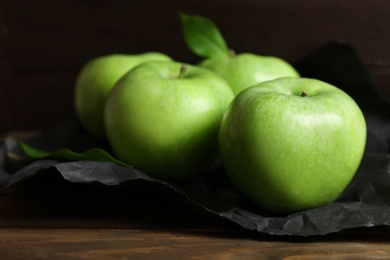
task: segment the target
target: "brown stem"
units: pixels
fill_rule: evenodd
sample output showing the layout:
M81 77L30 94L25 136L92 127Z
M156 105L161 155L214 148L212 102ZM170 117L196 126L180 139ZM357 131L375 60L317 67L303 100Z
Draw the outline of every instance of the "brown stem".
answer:
M235 57L236 56L236 52L232 49L229 49L229 57Z
M308 94L304 91L303 90L300 96L302 97L306 97L307 95Z
M184 78L186 73L188 69L188 66L186 64L182 64L181 69L180 67L180 72L178 76L178 78Z

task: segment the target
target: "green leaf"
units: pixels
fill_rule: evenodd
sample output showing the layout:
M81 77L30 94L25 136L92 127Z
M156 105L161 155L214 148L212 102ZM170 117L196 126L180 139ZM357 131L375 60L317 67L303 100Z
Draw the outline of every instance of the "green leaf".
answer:
M82 153L77 153L72 151L68 149L60 149L53 152L52 153L40 150L32 147L23 142L20 142L20 145L24 152L30 157L36 159L46 158L48 157L61 160L68 161L77 161L84 160L99 161L116 163L116 164L127 167L133 167L125 163L112 157L109 153L102 149L98 148L93 148Z
M218 57L224 57L229 56L229 50L224 39L216 25L210 20L201 16L190 15L180 12L183 33L185 42L192 52L200 56L205 58Z

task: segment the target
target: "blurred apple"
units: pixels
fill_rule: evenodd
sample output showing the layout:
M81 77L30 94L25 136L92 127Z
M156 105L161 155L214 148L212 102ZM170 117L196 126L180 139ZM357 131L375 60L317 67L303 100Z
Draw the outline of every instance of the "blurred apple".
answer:
M206 58L197 65L213 71L225 79L232 89L235 95L236 95L246 88L261 82L275 79L281 77L298 77L300 76L293 66L286 61L280 58L271 56L263 56L251 53L245 53L237 54L228 48L224 39L215 24L210 20L200 16L192 16L182 13L180 14L182 23L184 38L189 48L198 55Z
M104 127L103 116L104 105L107 97L112 88L119 78L135 66L147 61L156 60L171 60L171 58L164 54L156 52L151 52L135 55L115 54L98 57L85 64L79 73L76 83L74 100L76 113L81 124L87 132L96 138L103 140L107 139Z
M199 66L212 70L226 80L232 89L235 95L239 94L243 90L248 87L262 82L282 77L299 77L298 72L288 63L284 60L277 57L269 56L262 56L250 53L242 53L240 54L235 54L227 55L224 57L214 57L206 59L199 64Z

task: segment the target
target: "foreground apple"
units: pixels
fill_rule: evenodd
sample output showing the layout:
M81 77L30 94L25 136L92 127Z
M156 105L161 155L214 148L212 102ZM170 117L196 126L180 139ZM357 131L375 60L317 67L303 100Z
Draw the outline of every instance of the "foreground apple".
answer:
M107 100L104 116L109 143L118 158L152 176L167 179L189 179L204 172L216 158L218 154L218 134L222 117L233 97L233 93L226 82L213 72L197 67L176 62L147 62L136 67L120 79L114 87Z
M75 105L76 113L80 122L87 132L96 138L104 140L106 137L103 120L103 114L104 104L108 95L116 81L128 71L140 63L153 60L171 60L166 54L155 52L133 55L115 54L99 57L92 60L85 65L79 73L76 83L75 90Z
M280 58L271 56L263 56L251 53L243 53L237 54L228 48L222 35L214 23L210 20L200 16L193 16L182 13L180 14L182 23L184 38L189 48L196 54L205 58L205 59L197 65L213 71L225 79L232 89L235 95L236 95L246 88L258 83L282 77L298 77L300 76L293 66L286 61Z
M350 182L360 164L366 144L366 124L362 112L353 99L340 89L319 80L303 78L282 78L256 85L245 90L239 94L231 104L222 122L220 133L220 148L224 164L231 180L236 187L264 209L274 212L289 212L303 210L327 204L335 200Z

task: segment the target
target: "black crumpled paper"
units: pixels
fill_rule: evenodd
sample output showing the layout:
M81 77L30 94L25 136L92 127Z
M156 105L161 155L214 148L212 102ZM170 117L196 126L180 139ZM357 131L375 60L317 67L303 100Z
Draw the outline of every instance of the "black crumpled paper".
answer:
M367 71L360 61L358 56L350 45L338 43L330 43L294 64L302 76L320 79L339 87L352 96L362 109L367 121L368 135L366 151L360 167L351 183L337 200L329 205L286 215L273 215L262 210L238 193L229 181L220 160L216 161L212 168L198 179L190 182L170 182L153 178L138 170L106 162L88 161L63 162L51 159L37 160L25 165L7 156L7 154L23 154L15 139L9 138L2 143L0 155L0 184L2 191L21 181L54 171L67 181L74 183L95 184L126 189L136 184L151 190L164 188L166 192L173 192L178 199L179 206L191 209L195 212L235 223L246 229L274 235L314 236L332 233L351 228L390 225L390 159L389 155L390 123L390 108L388 103L380 97L372 85ZM27 141L31 146L49 151L65 147L79 153L97 146L110 150L105 144L98 144L82 131L76 121L71 120L49 130L42 135Z

